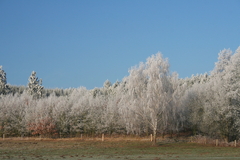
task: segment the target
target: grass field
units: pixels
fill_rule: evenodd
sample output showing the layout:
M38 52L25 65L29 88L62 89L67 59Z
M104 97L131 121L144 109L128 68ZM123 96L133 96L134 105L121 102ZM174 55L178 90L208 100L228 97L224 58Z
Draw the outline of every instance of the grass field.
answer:
M89 140L85 141L77 139L73 140L50 140L12 140L7 139L3 140L0 140L0 159L33 160L54 160L56 159L75 160L138 160L181 160L185 159L190 160L199 160L216 159L229 160L234 159L232 160L240 159L240 147L217 147L209 145L204 145L193 143L185 143L181 142L173 143L163 142L158 142L156 146L152 146L152 143L148 141L136 140L107 140L103 142L98 140Z

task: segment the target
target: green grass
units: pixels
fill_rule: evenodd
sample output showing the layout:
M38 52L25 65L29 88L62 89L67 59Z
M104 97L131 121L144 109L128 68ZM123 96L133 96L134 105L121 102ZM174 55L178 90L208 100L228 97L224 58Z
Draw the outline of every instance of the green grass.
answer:
M124 159L125 160L137 160L135 159L144 160L183 160L187 159L191 160L194 159L198 160L203 159L222 159L226 160L235 159L233 160L240 159L240 148L236 147L218 147L207 145L203 145L191 143L159 143L155 146L152 146L151 142L145 141L128 141L124 140L120 141L107 141L103 142L99 141L61 140L46 140L42 141L36 140L0 140L0 159L35 160L46 159L50 160L54 159L77 160L114 160L112 159L120 160Z

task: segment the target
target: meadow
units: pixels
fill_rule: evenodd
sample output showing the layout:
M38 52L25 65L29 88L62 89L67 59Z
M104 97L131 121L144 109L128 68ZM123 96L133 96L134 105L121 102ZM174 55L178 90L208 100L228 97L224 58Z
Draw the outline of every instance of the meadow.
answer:
M240 147L217 147L213 145L209 144L202 144L192 143L180 141L177 142L173 141L158 141L154 147L152 144L153 143L146 139L106 139L102 142L101 139L94 139L84 140L75 138L73 139L10 139L5 139L0 141L0 159L5 160L5 159L30 160L55 160L59 159L72 160L138 160L184 160L182 159L192 160L196 159L197 160L217 159L232 160L240 159Z

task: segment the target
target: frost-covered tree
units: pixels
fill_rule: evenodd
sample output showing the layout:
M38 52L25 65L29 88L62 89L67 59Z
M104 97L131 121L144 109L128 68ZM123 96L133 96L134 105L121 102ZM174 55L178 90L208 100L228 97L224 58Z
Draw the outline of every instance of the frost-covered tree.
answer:
M112 83L108 80L106 80L103 85L103 92L104 96L106 96L110 94L111 94L112 88L111 89Z
M105 87L103 88L108 88L112 86L112 83L108 80L105 81L103 86Z
M3 94L7 94L9 90L9 86L7 84L7 80L5 71L2 69L2 66L0 66L0 95Z
M203 83L194 83L189 89L187 93L186 103L189 113L189 117L190 127L195 131L201 134L208 135L212 137L226 139L226 141L230 141L235 139L239 137L240 119L240 98L239 100L240 93L239 89L240 75L239 69L240 63L240 49L237 49L236 53L231 56L232 51L228 50L224 50L220 52L219 56L219 60L216 65L210 76L206 78L202 77L204 79ZM193 78L198 81L199 78Z
M200 130L205 127L203 126L202 126L204 122L204 116L205 110L204 105L205 99L207 95L205 94L207 94L205 86L203 84L195 83L189 88L187 90L184 95L183 105L184 104L185 105L187 112L185 115L189 124L189 130L190 128L193 132L193 134L198 134L204 131Z
M92 91L89 91L83 87L79 87L81 88L74 89L74 90L70 95L70 101L74 102L71 110L70 113L72 116L72 125L74 132L79 133L87 133L88 124L87 124L89 116L88 113L90 105L89 104L89 98L92 97L92 93L88 93ZM82 98L79 98L80 97Z
M228 140L229 141L234 140L239 135L240 131L240 97L240 87L239 89L240 83L240 48L239 46L235 53L231 56L230 62L227 66L225 70L225 74L221 77L223 82L220 84L219 88L221 88L221 90L225 95L221 98L225 99L225 103L226 105L224 108L224 113L223 115L225 120L224 124L225 124L224 128L225 136Z
M56 135L67 137L81 134L122 133L126 134L147 135L152 132L156 141L156 133L166 134L170 134L186 130L191 130L196 134L206 135L215 138L222 138L230 141L240 138L240 48L240 46L232 56L231 50L224 50L219 53L218 61L210 74L197 74L189 78L179 79L177 73L170 73L168 60L159 53L148 58L146 62L134 67L129 70L129 76L125 77L121 82L117 82L113 84L109 81L105 81L102 88L96 88L92 90L88 90L83 87L72 89L43 89L41 82L36 76L36 72L33 72L29 78L28 91L31 95L24 91L26 87L14 86L10 86L13 94L1 95L0 106L0 135L7 134L14 136L37 134L48 136ZM6 85L6 75L2 68L0 70L1 86Z
M28 80L29 81L28 86L28 92L31 96L32 94L34 98L38 98L42 96L42 91L43 89L42 82L41 78L39 81L38 78L37 76L36 78L36 73L34 70L31 74L31 75Z
M170 73L168 60L163 58L162 53L157 54L152 56L147 59L146 63L140 63L138 67L134 67L129 71L129 75L126 79L126 87L129 89L125 97L124 102L126 104L122 104L126 107L128 117L134 117L134 119L138 119L139 122L143 122L153 131L154 143L156 143L156 136L158 129L164 132L169 124L173 109L171 104L173 100L174 86L177 86L172 84L175 82L171 80L173 75Z
M23 94L23 92L28 88L25 86L21 86L9 85L9 89L12 95L13 93L13 95L16 94Z
M215 63L215 67L211 73L214 75L215 74L221 73L225 71L226 67L229 65L232 54L232 51L229 49L225 49L221 51L220 51L218 55L218 62Z
M184 95L187 89L187 85L183 83L182 79L180 79L178 78L178 74L175 72L173 72L170 81L171 81L172 95L172 99L170 103L170 114L168 119L167 130L171 135L174 133L181 131L188 127L186 115L187 115L187 110L184 104Z
M20 136L24 134L27 134L28 132L26 129L27 125L29 121L28 116L27 114L31 114L29 108L27 107L31 106L31 108L35 106L36 106L36 104L29 95L24 92L22 95L16 94L15 95L9 94L3 97L0 102L0 111L1 109L0 116L0 129L1 127L0 132L14 136Z

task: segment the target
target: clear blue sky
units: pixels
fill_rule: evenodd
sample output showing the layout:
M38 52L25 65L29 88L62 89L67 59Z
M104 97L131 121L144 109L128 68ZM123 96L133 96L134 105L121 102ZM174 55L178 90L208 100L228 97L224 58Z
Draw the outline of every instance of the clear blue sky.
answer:
M113 83L117 80L121 81L123 77L128 76L128 69L136 65L140 62L145 62L148 57L160 51L164 56L168 58L171 66L171 71L177 71L181 78L189 77L193 74L209 72L213 68L218 56L219 51L225 48L229 48L235 51L240 44L240 0L234 0L126 0L20 0L0 0L0 63L7 74L7 80L9 84L16 85L27 85L28 78L33 70L37 72L37 76L43 79L43 86L46 88L73 88L84 86L90 89L97 87L102 87L104 81L108 79Z

